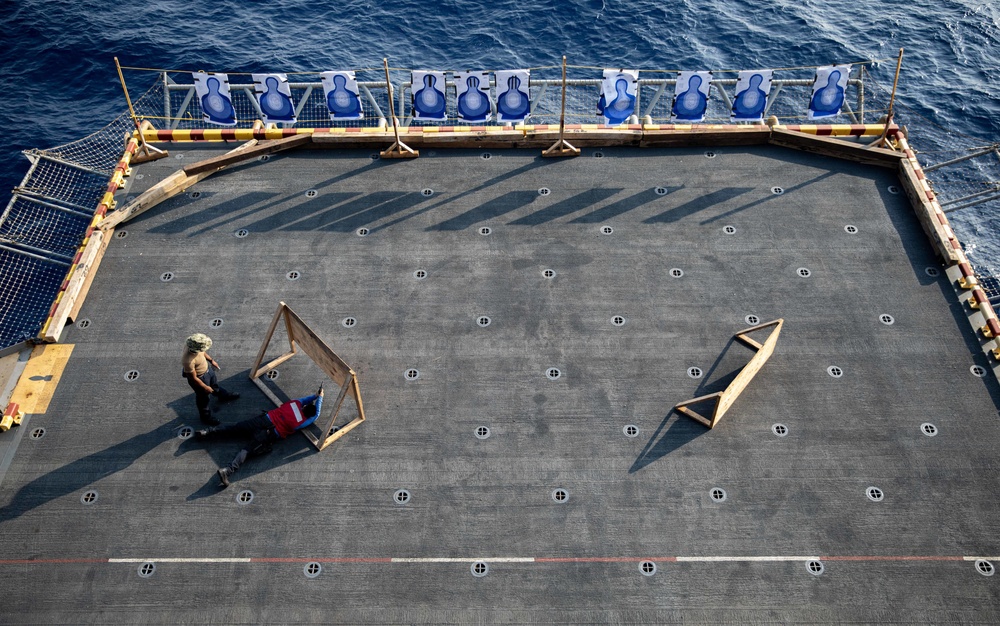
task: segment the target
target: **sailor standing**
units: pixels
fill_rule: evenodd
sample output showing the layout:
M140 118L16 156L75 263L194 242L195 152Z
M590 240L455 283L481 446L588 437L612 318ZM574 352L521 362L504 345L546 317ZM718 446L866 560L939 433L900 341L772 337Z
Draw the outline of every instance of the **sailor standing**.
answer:
M241 396L237 393L232 393L220 387L217 380L216 371L221 369L218 364L207 352L213 342L208 336L202 333L196 333L186 338L186 348L182 358L182 375L195 392L195 398L201 421L209 425L219 425L219 420L212 416L209 406L209 395L215 395L223 402L235 400Z

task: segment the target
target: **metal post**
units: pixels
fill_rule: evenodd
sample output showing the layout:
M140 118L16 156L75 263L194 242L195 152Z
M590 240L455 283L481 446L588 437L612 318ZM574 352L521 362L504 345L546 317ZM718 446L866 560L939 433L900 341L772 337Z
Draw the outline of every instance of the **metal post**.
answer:
M923 168L924 173L971 159L988 154L997 150L998 146L995 144L993 145L978 149L974 149L973 153L928 166Z

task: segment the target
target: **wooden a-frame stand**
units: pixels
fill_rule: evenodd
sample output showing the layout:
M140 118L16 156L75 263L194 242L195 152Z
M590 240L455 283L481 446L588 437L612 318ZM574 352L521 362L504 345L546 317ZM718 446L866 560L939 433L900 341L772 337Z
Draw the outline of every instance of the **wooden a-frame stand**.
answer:
M251 379L278 407L282 404L279 398L260 380L260 376L296 355L300 349L340 387L332 413L321 424L319 415L315 423L320 429L320 437L306 429L301 431L320 451L366 420L356 373L292 311L284 302L280 302L249 375ZM263 365L263 358L279 322L283 317L291 350ZM355 399L359 416L335 432L331 432L344 399L349 395Z
M383 59L390 113L392 122L395 141L389 148L379 153L381 158L414 158L419 157L419 151L412 149L400 140L398 128L398 120L395 114L393 92L387 61L387 57Z
M566 82L566 55L562 56L562 98L559 137L556 142L542 153L542 157L577 156L580 154L580 149L573 146L564 139L565 129Z
M772 354L783 324L783 319L779 319L745 329L736 333L734 338L752 349L757 350L755 354L730 383L725 390L687 400L674 406L674 410L689 417L710 428L714 428L753 378ZM690 408L689 406L713 400L715 404L710 417L706 417ZM762 344L747 336L748 333L774 326L774 330Z

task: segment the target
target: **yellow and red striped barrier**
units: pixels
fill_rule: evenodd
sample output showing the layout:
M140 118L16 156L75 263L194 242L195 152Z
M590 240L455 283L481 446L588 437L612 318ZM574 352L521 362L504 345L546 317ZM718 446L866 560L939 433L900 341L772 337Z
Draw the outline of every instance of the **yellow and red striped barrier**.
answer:
M114 194L120 187L124 186L124 180L130 169L129 165L139 146L138 139L134 137L128 141L123 155L110 178L105 192L85 233L84 238L77 250L72 263L62 283L38 337L44 337L52 324L54 316L79 265L81 258L97 224L101 221L107 211L115 207Z
M392 137L392 127L352 127L348 128L299 128L243 129L221 128L197 129L150 129L143 131L143 138L149 142L185 142L200 141L217 142L279 139L304 134L319 136L329 135L377 137ZM605 133L618 131L633 134L637 131L710 131L739 133L762 130L769 127L762 125L700 124L635 124L614 126L602 124L565 124L565 130L577 135L598 131ZM538 124L511 126L411 126L399 129L400 135L441 135L445 134L466 135L470 134L523 135L530 133L559 131L559 124ZM886 130L883 124L834 124L830 125L775 125L776 128L820 136L843 137L879 137ZM897 126L890 126L888 136L895 137L898 131Z
M985 292L980 286L973 268L938 201L934 192L914 152L909 145L905 136L900 135L897 140L915 174L919 186L916 190L919 199L932 219L939 225L943 235L941 244L946 246L951 258L957 259L957 265L960 275L957 281L958 288L972 292L966 301L970 307L979 311L986 323L979 330L986 339L991 340L988 346L995 359L1000 360L1000 321Z

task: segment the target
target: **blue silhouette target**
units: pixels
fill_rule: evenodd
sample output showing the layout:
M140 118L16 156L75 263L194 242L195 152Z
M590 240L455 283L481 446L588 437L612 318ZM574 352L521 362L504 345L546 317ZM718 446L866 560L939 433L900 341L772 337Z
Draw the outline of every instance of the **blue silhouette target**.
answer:
M764 113L766 109L773 74L773 70L740 71L736 87L736 94L733 100L733 106L731 114L731 121L759 122L763 120Z
M808 119L813 120L834 117L840 114L844 101L851 65L839 65L822 67L818 68L813 86L813 91L809 106Z
M529 70L502 70L496 72L497 90L505 89L497 97L497 117L500 122L522 123L530 113L530 91L529 82L530 74Z
M675 94L672 109L671 120L692 123L698 123L703 121L705 117L710 89L710 82L712 78L712 73L707 71L691 72L680 72L676 83Z
M477 71L475 72L455 72L454 77L456 88L458 94L457 105L458 116L459 120L467 122L485 122L491 117L492 109L490 95L489 73L485 71Z
M361 119L363 115L359 89L353 71L327 71L321 73L321 80L324 91L327 106L331 121Z
M634 70L604 70L602 85L602 103L599 99L598 106L599 112L603 114L608 124L620 124L627 121L629 117L635 113L635 108L638 72Z
M446 117L445 77L443 72L421 71L413 71L411 75L411 91L413 95L412 109L414 119L423 120L444 121Z
M198 101L200 103L204 122L224 126L234 126L237 122L235 111L232 103L227 74L216 73L194 72L192 76Z
M255 90L262 115L262 120L266 123L296 123L295 112L291 97L291 92L285 74L252 74Z

